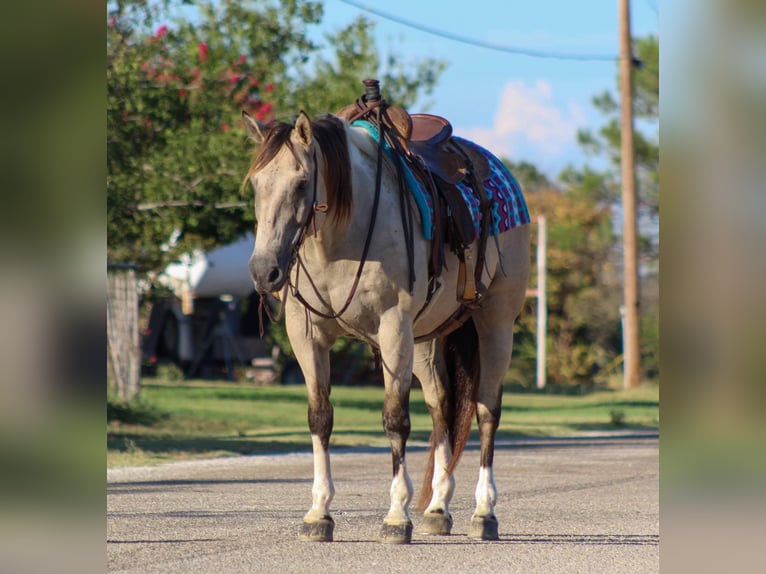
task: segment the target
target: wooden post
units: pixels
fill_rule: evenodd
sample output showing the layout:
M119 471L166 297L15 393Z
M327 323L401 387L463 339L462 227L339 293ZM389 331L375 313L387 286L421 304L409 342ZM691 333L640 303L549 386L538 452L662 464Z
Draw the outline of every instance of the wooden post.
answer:
M137 282L134 268L127 265L109 265L108 269L107 302L107 329L108 361L114 380L117 393L120 399L129 400L136 396L139 390L141 362L141 355L139 325L139 312Z
M546 220L544 215L537 216L538 230L537 261L538 278L537 283L537 382L537 389L543 389L546 385L547 347L546 343L547 323L547 260L546 256L547 246L547 235Z
M619 34L620 40L619 61L621 104L621 149L624 273L625 332L623 343L624 365L624 388L636 388L640 383L639 312L638 285L636 183L634 160L633 97L632 66L633 62L631 42L629 0L618 0Z

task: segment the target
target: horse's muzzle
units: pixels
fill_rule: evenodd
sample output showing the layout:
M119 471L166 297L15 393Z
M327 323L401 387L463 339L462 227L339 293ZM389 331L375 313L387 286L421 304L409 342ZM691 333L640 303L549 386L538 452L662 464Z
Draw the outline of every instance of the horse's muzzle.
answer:
M256 258L254 255L249 262L249 267L256 291L261 294L264 294L280 290L284 285L287 279L287 272L275 261L270 261L264 258Z

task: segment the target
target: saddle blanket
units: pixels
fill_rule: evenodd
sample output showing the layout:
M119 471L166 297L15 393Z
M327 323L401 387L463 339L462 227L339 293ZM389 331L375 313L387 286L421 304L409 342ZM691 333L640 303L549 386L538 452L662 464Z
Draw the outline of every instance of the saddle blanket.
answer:
M491 171L490 177L483 182L489 199L492 200L492 220L490 228L490 235L496 235L518 226L530 223L530 217L521 187L505 165L489 151L475 143L452 135L452 139L480 153L487 158ZM406 180L418 206L423 224L423 235L428 240L433 240L434 214L432 200L424 185L414 176L408 166L404 163ZM479 200L467 185L459 184L457 186L472 214L474 226L474 239L478 238L480 231L480 217ZM378 137L377 128L369 122L357 119L352 125L362 127L377 141ZM383 148L393 161L392 151L385 141Z

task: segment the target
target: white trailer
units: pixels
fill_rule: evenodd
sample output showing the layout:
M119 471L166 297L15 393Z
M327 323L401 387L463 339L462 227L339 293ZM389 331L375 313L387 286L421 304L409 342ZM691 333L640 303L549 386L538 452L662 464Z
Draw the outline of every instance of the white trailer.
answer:
M236 242L207 252L200 250L185 254L158 275L155 281L169 289L173 295L156 299L153 303L143 343L144 363L150 369L163 362L176 363L188 377L226 376L232 380L236 366L247 365L252 375L268 378L275 368L275 352L259 337L260 327L258 312L259 297L255 292L247 265L254 243L253 234L248 234Z

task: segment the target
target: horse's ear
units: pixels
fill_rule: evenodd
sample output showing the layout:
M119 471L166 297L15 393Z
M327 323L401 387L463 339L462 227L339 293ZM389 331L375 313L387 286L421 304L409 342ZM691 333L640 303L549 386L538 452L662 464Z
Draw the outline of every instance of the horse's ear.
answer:
M305 112L301 110L295 122L294 134L295 134L299 142L306 146L310 144L312 140L312 134L311 121L309 117Z
M242 114L248 136L257 144L261 144L265 140L266 125L256 120L245 111L243 109Z

